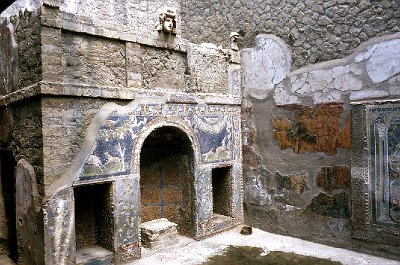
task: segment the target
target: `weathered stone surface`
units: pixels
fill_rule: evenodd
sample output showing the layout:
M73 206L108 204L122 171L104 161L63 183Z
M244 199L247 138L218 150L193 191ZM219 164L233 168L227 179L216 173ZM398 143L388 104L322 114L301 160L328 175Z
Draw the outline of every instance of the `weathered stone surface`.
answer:
M227 52L212 45L206 44L200 45L191 45L189 50L188 61L188 70L190 74L191 86L187 92L215 93L227 93L228 89L228 56ZM234 75L234 72L230 73ZM237 87L235 89L237 92Z
M347 192L343 192L333 195L328 195L324 193L320 193L318 196L314 197L310 204L306 207L310 210L320 215L328 216L338 218L350 218L350 198Z
M14 32L14 25L5 21L0 24L0 81L0 95L5 95L14 91L18 85L18 46L15 39Z
M332 167L325 167L321 168L316 180L318 188L319 187L325 188L323 189L327 191L331 191L334 189L345 189L350 187L350 171L349 167L345 166L334 166Z
M140 89L142 85L142 69L141 71L142 65L142 50L139 44L134 43L130 42L126 42L126 69L127 73L126 74L127 82L126 86L130 88L133 88Z
M89 264L104 265L110 265L114 263L113 260L113 252L107 250L98 246L92 246L94 247L89 247L85 249L77 251L76 256L76 265L85 265Z
M71 265L75 264L75 251L76 247L75 240L74 215L73 198L73 188L69 187L68 189L62 190L56 194L43 206L44 222L44 227L45 235L44 239L45 245L45 262L51 264L60 264ZM43 264L43 258L40 262Z
M171 222L164 218L160 218L162 219L157 219L147 222L140 224L141 234L141 242L144 247L152 249L157 249L171 245L178 242L176 224Z
M6 255L0 255L0 263L3 265L17 265Z
M72 0L66 0L61 3L60 10L82 17L86 17L85 20L89 22L95 23L102 21L109 24L113 23L131 27L135 29L141 35L147 37L154 34L158 35L158 31L155 31L155 27L158 23L160 14L166 6L178 13L180 13L180 8L179 1L172 0L162 1L141 1L137 0L131 1L120 1L117 4L110 0L102 1L89 0L84 2ZM182 28L181 17L177 15L177 34L181 34Z
M397 19L399 6L396 0L383 2L375 1L354 1L344 4L339 4L334 1L319 1L312 4L308 1L269 1L261 2L257 0L249 1L235 1L231 2L209 1L205 4L201 1L193 0L181 2L182 19L184 23L183 36L193 42L211 42L228 46L228 32L232 29L245 33L241 42L242 47L252 47L255 36L260 33L274 34L280 37L292 48L293 65L297 68L313 63L341 58L350 54L353 49L372 37L398 32L399 28Z
M41 72L42 68L41 49L40 29L41 31L39 12L36 10L31 12L26 10L19 18L12 21L13 25L15 23L14 29L15 39L18 46L18 59L19 63L18 68L18 87L15 87L14 90L20 89L34 84L40 81L42 76Z
M46 62L46 63L42 65L42 75L43 80L51 82L61 82L65 73L63 73L64 68L63 65L63 59L62 43L63 39L61 29L46 27L42 27L41 32L41 38L42 50L41 52L42 60Z
M0 143L6 144L8 143L10 134L12 130L12 116L10 112L10 109L6 108L0 107L0 120L2 121L0 124Z
M142 69L143 87L145 89L162 91L161 90L185 92L187 90L186 81L187 64L186 59L186 54L165 49L157 49L150 47L142 47L141 65Z
M62 52L63 59L62 70L62 81L66 83L82 84L104 86L111 86L118 87L125 86L126 82L125 63L125 45L119 41L79 35L68 32L62 35L62 51L58 47L58 52Z
M15 198L16 202L16 214L17 226L18 248L19 257L18 262L20 264L32 264L34 265L41 264L44 257L44 251L43 246L44 240L42 230L43 228L41 206L41 201L39 196L35 173L33 167L25 160L23 159L18 161L16 169L16 187L18 187Z
M116 219L114 220L115 224L115 231L120 231L114 234L115 246L115 258L116 262L126 262L136 258L140 257L140 232L139 228L140 220L140 206L137 202L140 200L139 193L140 195L139 182L139 176L133 176L129 178L121 179L116 181L115 193L117 198L115 205L115 213Z

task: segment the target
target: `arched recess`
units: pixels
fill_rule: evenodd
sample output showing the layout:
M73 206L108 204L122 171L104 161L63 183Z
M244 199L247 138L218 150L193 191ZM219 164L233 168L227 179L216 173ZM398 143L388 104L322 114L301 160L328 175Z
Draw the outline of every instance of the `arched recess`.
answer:
M165 218L177 224L178 232L190 236L194 236L195 232L195 199L194 176L196 161L199 157L196 153L199 150L197 140L191 130L186 126L181 123L171 122L166 122L162 122L149 126L141 136L140 149L136 149L139 155L133 156L139 160L136 165L140 176L140 185L141 223L160 218Z

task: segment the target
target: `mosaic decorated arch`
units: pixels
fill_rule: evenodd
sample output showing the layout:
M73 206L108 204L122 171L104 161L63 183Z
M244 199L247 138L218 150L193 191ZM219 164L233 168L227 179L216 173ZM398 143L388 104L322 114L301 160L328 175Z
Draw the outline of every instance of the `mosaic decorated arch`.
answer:
M93 120L96 126L89 126L87 137L73 167L69 171L76 170L70 183L56 192L48 202L48 229L53 230L60 228L68 239L64 244L65 252L73 253L75 248L78 254L86 248L95 244L111 255L116 262L123 262L140 256L140 227L142 215L143 197L141 191L148 196L149 192L145 188L146 183L140 183L146 172L141 172L141 151L146 139L158 131L170 128L170 133L179 132L183 138L187 138L193 160L190 171L190 193L181 193L183 200L190 208L185 213L185 218L189 218L190 222L180 224L186 227L179 231L194 238L201 238L227 229L242 222L243 218L242 201L241 139L240 105L194 104L171 103L154 101L154 103L139 103L120 106L114 104L105 106ZM230 201L222 204L213 201L220 199L212 194L213 177L215 168L226 168L226 184L229 188L228 196L220 198ZM224 219L217 219L213 209L213 204L224 205L229 208ZM50 248L59 246L62 235L54 239ZM175 212L166 217L179 223L179 217L174 217ZM59 212L60 199L64 208ZM64 224L76 230L64 229ZM170 161L176 159L172 154ZM47 253L56 253L50 249ZM94 220L89 223L83 220ZM173 187L168 187L170 193ZM64 182L69 181L66 176ZM99 242L105 242L102 246ZM68 256L64 252L63 257Z

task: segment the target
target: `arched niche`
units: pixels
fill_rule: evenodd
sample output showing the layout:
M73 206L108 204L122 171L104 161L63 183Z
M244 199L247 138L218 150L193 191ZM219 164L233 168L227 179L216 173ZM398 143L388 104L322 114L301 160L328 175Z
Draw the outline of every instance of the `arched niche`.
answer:
M192 237L194 233L194 176L195 158L192 141L186 133L181 129L175 126L167 125L155 129L148 134L141 147L140 154L140 187L141 223L161 218L167 218L168 220L177 224L178 232Z

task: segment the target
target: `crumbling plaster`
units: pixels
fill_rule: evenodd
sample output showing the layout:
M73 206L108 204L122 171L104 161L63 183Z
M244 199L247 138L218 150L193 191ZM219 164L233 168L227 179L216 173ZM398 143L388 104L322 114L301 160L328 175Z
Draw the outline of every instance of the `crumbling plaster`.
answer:
M360 216L368 205L350 191L350 176L343 172L355 172L356 179L351 181L362 185L352 190L366 192L367 186L359 179L362 173L364 182L369 173L351 167L350 160L354 154L351 138L360 122L350 116L355 105L373 104L386 101L397 102L400 90L398 80L400 35L396 34L375 38L363 44L350 55L344 58L310 65L291 71L291 53L283 41L274 36L260 35L255 39L256 47L242 50L243 87L244 99L243 109L244 153L244 186L245 220L251 224L286 235L293 235L339 246L354 246L351 236L393 245L384 249L393 255L399 249L392 240L385 240L385 236L375 237L361 236L363 230L352 233L351 220L361 220L365 223L365 216ZM364 207L352 215L351 208L353 196L357 205ZM398 232L387 232L387 238L397 237ZM274 44L265 46L259 44L268 42ZM356 140L365 142L365 136ZM275 76L279 76L281 81L276 81ZM371 235L377 231L372 228ZM343 184L333 184L338 181Z
M342 59L320 63L300 68L291 72L291 52L286 46L282 46L282 41L267 35L259 35L256 40L256 48L243 50L243 81L244 96L249 95L258 99L266 99L271 92L277 105L299 105L335 103L347 101L358 101L383 98L395 98L400 94L396 88L400 85L397 80L400 69L400 34L375 38L363 44L351 55ZM272 44L265 46L263 42L272 42Z

